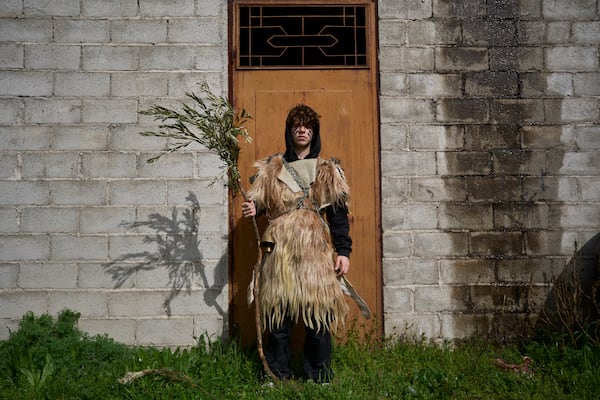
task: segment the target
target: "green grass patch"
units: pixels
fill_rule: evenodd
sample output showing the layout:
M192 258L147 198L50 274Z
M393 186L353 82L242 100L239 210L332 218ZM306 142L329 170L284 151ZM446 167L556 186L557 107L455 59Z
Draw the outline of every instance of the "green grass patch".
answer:
M424 341L415 343L390 339L361 342L351 338L345 343L335 345L333 364L336 379L328 386L322 386L299 379L268 386L255 350L241 348L236 342L210 341L205 337L192 349L167 349L130 347L103 336L89 336L77 329L78 313L63 311L56 320L47 315L25 314L17 331L12 333L8 340L0 342L0 399L259 399L438 399L596 399L600 390L600 348L593 344L585 344L577 348L567 346L561 341L532 341L520 344L498 345L477 341L452 345L434 345ZM146 372L128 383L121 382L128 372ZM529 373L520 372L524 356L530 357ZM515 365L515 369L501 367L507 364Z

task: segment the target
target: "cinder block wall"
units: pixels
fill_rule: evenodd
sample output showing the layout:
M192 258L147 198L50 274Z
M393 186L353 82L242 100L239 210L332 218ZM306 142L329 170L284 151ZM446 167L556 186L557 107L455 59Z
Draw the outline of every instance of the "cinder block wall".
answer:
M106 333L124 343L144 345L190 345L204 332L215 338L226 332L228 299L227 270L227 193L220 184L207 188L208 183L218 172L219 159L202 149L171 155L152 165L145 161L167 147L166 141L142 137L136 133L154 127L154 120L138 113L154 104L176 106L187 91L197 89L196 83L206 79L215 94L227 94L227 2L204 0L95 0L71 1L4 0L0 2L0 338L6 338L26 311L56 314L65 307L81 312L80 327L93 334Z
M599 61L600 25L597 0L512 0L508 1L448 0L405 1L379 0L379 18L381 105L383 256L385 327L386 334L423 334L431 338L460 338L475 335L504 339L528 334L540 320L541 312L549 307L553 283L582 267L587 285L598 277L600 210L600 144L599 107L600 85Z

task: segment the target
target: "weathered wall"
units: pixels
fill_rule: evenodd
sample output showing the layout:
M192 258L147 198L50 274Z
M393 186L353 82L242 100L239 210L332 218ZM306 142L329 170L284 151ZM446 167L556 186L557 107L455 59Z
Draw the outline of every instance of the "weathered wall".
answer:
M155 103L176 106L186 91L197 89L196 83L206 79L215 93L227 94L227 3L204 0L81 0L1 0L0 13L0 338L5 338L26 311L56 313L66 307L81 312L80 328L92 333L108 333L117 340L130 344L188 345L205 332L214 337L226 330L228 297L227 274L227 193L220 184L207 190L206 185L218 171L218 158L201 149L172 155L151 166L145 161L167 146L163 141L136 135L154 121L137 113Z
M529 333L546 301L554 279L566 270L575 255L588 256L592 270L600 252L597 233L600 225L600 144L599 107L600 85L599 62L600 26L597 0L436 0L414 1L379 0L383 221L385 330L388 334L421 333L431 338L459 338L476 334L500 339Z
M137 112L155 103L175 106L196 83L206 78L216 93L227 93L227 3L205 0L88 0L74 1L0 0L0 338L6 337L26 311L55 313L66 307L82 312L80 327L91 333L106 333L128 344L189 345L200 334L219 335L227 330L227 193L221 186L205 187L217 171L217 159L202 149L170 156L151 166L145 161L167 146L164 142L135 134L153 123ZM577 254L597 262L600 219L599 55L600 31L597 0L379 0L379 40L385 327L387 334L422 333L432 338L459 338L474 334L499 338L527 333L550 292L553 279L566 271Z

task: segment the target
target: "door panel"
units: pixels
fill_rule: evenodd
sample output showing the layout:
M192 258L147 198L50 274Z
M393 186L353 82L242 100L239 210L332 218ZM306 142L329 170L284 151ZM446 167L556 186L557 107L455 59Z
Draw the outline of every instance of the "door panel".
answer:
M378 122L375 72L372 68L352 69L236 69L232 70L233 103L239 109L244 108L254 117L248 123L249 132L253 139L252 143L243 143L239 161L243 186L248 189L250 176L255 172L253 165L254 161L285 150L284 132L287 113L297 103L307 104L320 114L322 147L321 156L325 158L334 157L340 159L351 189L350 226L354 244L348 278L369 305L374 317L368 321L363 318L354 302L348 297L350 312L346 325L346 330L356 321L357 330L382 332L382 308L380 230L379 165ZM230 201L232 259L231 266L231 321L235 329L239 329L244 343L251 343L255 341L254 308L246 304L246 291L257 255L257 245L251 223L241 216L242 197L238 196ZM261 232L267 222L259 219Z

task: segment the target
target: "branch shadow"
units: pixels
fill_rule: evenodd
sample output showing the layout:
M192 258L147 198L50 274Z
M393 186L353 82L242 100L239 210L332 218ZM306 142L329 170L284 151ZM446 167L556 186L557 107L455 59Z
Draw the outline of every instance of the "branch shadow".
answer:
M154 232L143 237L143 244L150 246L157 250L127 253L110 262L103 265L105 273L109 274L114 282L114 289L122 288L129 280L135 281L140 272L164 269L168 274L168 282L163 286L170 289L162 305L166 315L171 316L172 312L171 305L174 299L183 294L190 295L194 286L195 277L199 277L202 283L197 286L204 288L204 301L207 306L215 309L223 321L223 333L227 332L227 312L219 303L218 299L226 284L227 262L225 253L218 261L215 266L207 266L204 261L198 229L200 205L196 195L190 191L186 198L188 206L184 209L173 207L169 216L157 213L149 214L146 221L124 222L120 224L128 230L141 230Z

